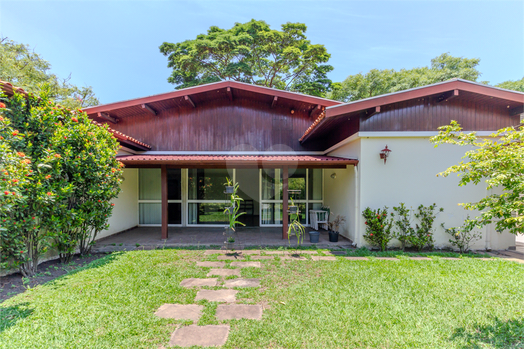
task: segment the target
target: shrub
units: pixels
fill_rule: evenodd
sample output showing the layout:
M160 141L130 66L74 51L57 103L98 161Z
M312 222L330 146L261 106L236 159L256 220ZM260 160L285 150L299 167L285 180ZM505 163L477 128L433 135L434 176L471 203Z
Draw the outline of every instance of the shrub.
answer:
M388 218L388 206L381 209L373 210L368 207L363 211L363 217L365 218L366 232L364 235L365 240L372 245L379 247L381 251L387 250L388 244L393 237L392 230L393 219Z
M481 233L473 230L474 226L465 225L464 227L455 227L447 229L444 227L444 223L440 226L442 226L447 234L451 235L451 239L448 239L451 245L459 249L460 253L465 253L469 252L470 248L470 244L481 239L482 235Z
M411 227L412 222L411 211L413 210L407 208L404 203L400 203L400 206L396 207L392 207L395 213L391 213L392 217L396 215L396 219L394 225L396 229L395 236L401 243L401 247L403 251L409 242L409 237L414 235L414 230L412 226Z
M434 244L434 232L433 225L437 215L439 212L443 212L443 208L440 208L436 213L437 207L435 203L429 206L420 205L418 208L418 212L413 215L417 218L420 224L416 224L412 235L408 239L409 243L414 247L418 249L419 251L426 247L433 250Z

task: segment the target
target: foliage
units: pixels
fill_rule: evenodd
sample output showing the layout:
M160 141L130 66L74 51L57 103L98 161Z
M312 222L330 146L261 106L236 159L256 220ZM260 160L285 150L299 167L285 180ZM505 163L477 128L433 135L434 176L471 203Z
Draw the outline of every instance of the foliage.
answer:
M42 90L47 91L48 97L61 105L72 108L82 108L92 106L99 104L98 100L95 96L91 87L84 87L80 88L69 83L70 77L62 79L51 73L50 72L51 65L38 54L33 51L28 45L20 44L6 38L0 38L0 79L11 83L31 93L38 93Z
M303 241L306 231L305 227L300 222L300 213L297 209L297 212L293 214L293 213L288 214L290 218L290 223L289 223L287 235L288 235L288 243L290 244L291 235L295 235L297 238L297 246L296 244L297 249ZM290 206L295 206L294 200L291 198L290 200L291 204Z
M0 110L0 115L6 122L7 127L1 129L0 134L12 153L20 157L29 168L24 181L19 181L20 200L1 212L4 238L0 242L0 249L3 259L1 267L18 267L24 276L33 276L37 269L38 259L51 245L55 245L64 259L75 251L78 244L84 244L83 252L87 252L89 243L99 231L106 227L112 208L110 201L118 195L122 172L119 163L114 156L119 147L118 143L108 131L92 123L85 113L54 104L46 93L42 92L39 96L15 93L12 97L3 99L7 107ZM5 181L12 180L8 171L3 171Z
M237 192L239 187L239 183L233 183L231 179L227 178L226 179L227 182L224 185L230 186L234 188L233 192L230 196L230 207L226 207L223 214L226 214L229 220L229 228L234 232L236 224L241 224L239 225L245 226L245 224L239 221L238 222L238 218L247 212L238 213L240 206L240 202L244 200L237 194Z
M210 27L206 34L200 34L195 39L177 43L164 42L159 48L161 53L168 57L168 67L173 69L168 81L176 85L178 89L225 80L231 80L323 97L332 85L326 74L334 68L326 63L330 57L323 45L311 44L305 34L307 27L301 23L287 23L282 25L282 31L270 29L269 25L263 21L252 20L246 23L237 23L230 29L221 29L215 26Z
M512 90L523 92L524 92L524 76L522 79L513 81L513 80L506 81L495 85L495 87Z
M331 222L329 224L333 231L338 233L339 232L339 228L346 223L346 217L341 215L336 215L334 220Z
M381 209L373 210L368 207L362 212L364 219L365 217L366 232L363 236L367 242L374 246L378 246L382 252L383 251L387 250L389 242L394 237L392 231L393 220L388 217L388 206Z
M403 252L409 240L409 237L414 235L414 229L411 224L412 224L411 209L407 208L404 203L400 203L400 206L393 208L394 213L391 213L392 216L396 216L394 223L396 229L395 236L401 243L401 248Z
M469 252L470 248L470 244L481 239L482 235L480 232L473 230L471 226L447 228L444 227L444 223L440 226L442 226L447 234L451 235L451 239L448 239L451 245L459 249L459 253L465 253Z
M524 127L502 129L494 133L488 138L478 138L475 132L465 133L456 121L452 121L450 125L440 127L438 135L431 138L431 142L438 146L442 144L451 144L471 148L465 154L462 161L458 164L450 167L437 175L446 177L455 172L460 177L459 186L464 186L470 183L477 185L484 182L490 194L476 202L462 203L458 204L467 210L481 212L476 218L465 220L465 226L472 227L476 226L482 227L492 223L496 223L496 230L501 232L506 230L514 234L520 234L524 232L524 203L521 198L524 193L524 152L522 146L524 138Z
M439 212L443 212L443 208L438 209L435 203L428 206L420 205L418 208L418 212L414 213L414 217L418 220L419 223L416 223L412 235L408 236L408 241L411 245L419 250L419 251L426 247L433 250L434 244L434 230L433 226L437 215Z

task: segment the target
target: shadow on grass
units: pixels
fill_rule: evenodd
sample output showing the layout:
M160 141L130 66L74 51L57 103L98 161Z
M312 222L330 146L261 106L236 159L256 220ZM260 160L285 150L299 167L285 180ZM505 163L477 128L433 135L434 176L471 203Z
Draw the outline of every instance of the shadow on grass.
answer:
M26 302L27 303L21 303L16 305L5 307L0 307L0 333L15 325L18 321L23 319L29 316L33 311L32 309L28 309L27 306L30 304Z
M524 319L519 319L504 321L494 318L493 323L488 325L475 326L474 332L469 332L463 328L459 328L455 330L450 340L463 339L467 343L463 345L462 348L473 349L479 349L488 347L493 348L507 349L512 348L524 348Z

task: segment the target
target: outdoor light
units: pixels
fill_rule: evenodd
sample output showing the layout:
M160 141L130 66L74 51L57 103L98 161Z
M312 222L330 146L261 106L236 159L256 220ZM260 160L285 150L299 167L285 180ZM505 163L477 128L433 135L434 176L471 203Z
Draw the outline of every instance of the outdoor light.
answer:
M382 159L384 160L384 164L386 164L387 159L391 150L387 148L389 147L386 145L384 149L381 150L380 155L380 159Z
M332 179L336 179L336 175L337 177L336 173L332 173L331 176Z

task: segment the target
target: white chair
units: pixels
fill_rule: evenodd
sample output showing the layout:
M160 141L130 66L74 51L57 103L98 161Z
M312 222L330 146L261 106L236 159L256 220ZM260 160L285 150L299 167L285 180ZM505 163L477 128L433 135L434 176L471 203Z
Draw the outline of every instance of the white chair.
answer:
M310 225L314 230L318 230L320 225L323 229L328 230L328 225L329 215L327 211L319 210L311 210L309 211L310 215Z

